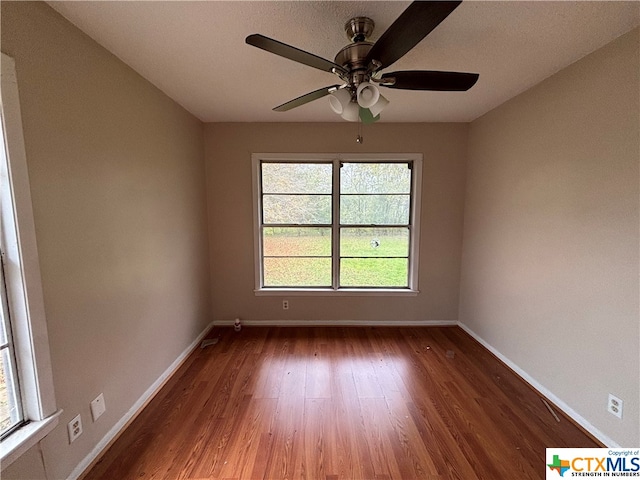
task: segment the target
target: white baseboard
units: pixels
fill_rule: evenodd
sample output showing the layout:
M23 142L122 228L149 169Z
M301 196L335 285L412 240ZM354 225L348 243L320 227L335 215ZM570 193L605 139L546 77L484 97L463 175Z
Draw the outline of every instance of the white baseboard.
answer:
M619 444L599 430L543 385L512 361L501 353L472 330L465 324L458 322L458 326L470 335L505 364L519 376L536 390L549 400L558 408L588 432L609 448L620 448Z
M397 327L420 326L458 326L457 320L411 320L407 321L389 320L289 320L280 319L278 320L262 320L240 319L243 326L279 326L286 327L320 326L349 327L347 326L370 327ZM230 326L234 324L234 319L230 320L214 320L214 326Z
M212 321L185 350L180 355L141 396L126 413L109 431L98 443L93 449L74 469L66 480L77 480L85 471L107 448L110 444L128 425L142 410L148 403L159 391L165 383L180 367L186 359L200 343L213 326Z

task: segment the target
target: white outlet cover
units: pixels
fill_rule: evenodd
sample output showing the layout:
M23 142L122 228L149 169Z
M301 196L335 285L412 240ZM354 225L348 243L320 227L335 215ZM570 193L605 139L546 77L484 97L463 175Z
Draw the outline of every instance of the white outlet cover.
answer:
M607 408L609 412L619 418L622 418L623 405L623 401L617 397L609 393L608 400L608 406Z
M81 435L83 431L82 426L81 415L79 414L71 420L67 425L69 438L69 442L70 444Z
M91 402L90 405L92 416L94 422L105 412L106 408L102 392L98 397Z

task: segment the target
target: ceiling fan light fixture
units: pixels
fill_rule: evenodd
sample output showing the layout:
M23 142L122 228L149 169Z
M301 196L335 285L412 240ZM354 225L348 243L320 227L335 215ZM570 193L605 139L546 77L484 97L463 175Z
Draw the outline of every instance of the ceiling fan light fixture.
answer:
M338 115L343 115L348 106L351 102L351 94L345 87L331 93L329 97L329 101L331 109Z
M349 121L354 122L358 121L359 117L360 109L356 102L349 102L345 107L341 116L345 120Z
M377 103L380 96L378 88L374 85L368 82L362 82L357 89L357 101L360 107L365 108L369 108Z
M382 95L379 95L378 101L373 105L372 105L369 109L374 117L375 117L379 116L382 111L389 103L388 99Z

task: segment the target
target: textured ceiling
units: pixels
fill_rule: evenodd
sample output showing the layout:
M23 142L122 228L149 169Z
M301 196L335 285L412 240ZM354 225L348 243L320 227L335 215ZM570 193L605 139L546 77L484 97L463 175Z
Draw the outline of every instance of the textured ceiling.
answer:
M201 120L208 122L276 122L343 121L330 110L326 97L288 112L272 112L273 107L313 90L340 82L335 76L268 53L245 44L245 36L260 33L331 60L348 41L344 33L343 24L352 16L370 16L376 24L373 40L377 39L408 5L406 1L266 1L262 2L228 1L73 1L49 3L52 7ZM471 121L640 24L640 2L561 1L507 2L466 1L417 46L391 67L393 71L414 69L463 71L481 74L478 82L469 92L425 92L384 89L383 93L391 102L382 114L383 122L432 122Z

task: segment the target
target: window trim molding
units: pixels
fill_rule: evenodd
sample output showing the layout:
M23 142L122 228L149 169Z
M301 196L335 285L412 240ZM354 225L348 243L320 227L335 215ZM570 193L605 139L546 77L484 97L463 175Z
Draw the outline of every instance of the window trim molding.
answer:
M420 233L422 174L423 155L418 153L262 153L251 153L252 169L252 179L254 242L254 295L259 296L280 296L285 295L312 296L416 296L420 293L418 288ZM260 200L260 161L305 162L366 162L367 160L374 161L386 161L413 162L412 185L412 202L410 212L411 237L409 254L410 262L408 288L354 288L344 287L339 289L327 288L284 288L270 287L266 288L261 285L262 271L262 260ZM334 202L339 201L339 196L334 193L332 197ZM337 238L332 239L335 247ZM334 226L336 219L332 219Z
M2 53L1 58L1 75L2 97L0 101L6 148L0 148L0 174L3 178L3 186L0 190L2 198L2 224L3 243L6 249L5 279L7 283L7 297L12 316L12 324L21 390L22 405L25 419L28 423L4 439L0 444L0 462L3 469L38 442L56 426L61 412L57 410L56 404L39 259L37 248L33 213L15 65L14 59Z

